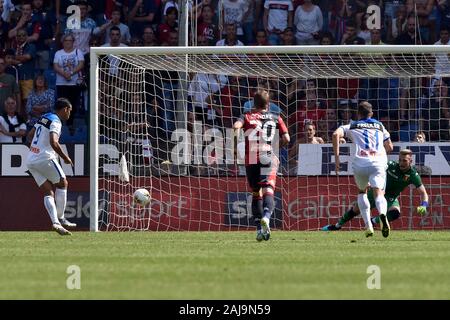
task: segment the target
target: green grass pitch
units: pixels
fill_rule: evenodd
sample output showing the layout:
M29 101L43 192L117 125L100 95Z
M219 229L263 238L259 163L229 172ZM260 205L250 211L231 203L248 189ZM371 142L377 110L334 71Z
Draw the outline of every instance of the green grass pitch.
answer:
M254 232L117 232L100 233L76 232L70 237L62 237L53 232L0 232L0 299L450 299L450 233L446 231L393 231L389 239L384 239L378 230L373 238L365 239L362 231L354 232L285 232L274 230L270 241L258 243L254 240ZM68 290L65 284L69 276L66 272L70 265L79 265L81 273L81 290ZM367 269L371 264L380 267L381 289L367 289L367 280L372 274L367 273Z

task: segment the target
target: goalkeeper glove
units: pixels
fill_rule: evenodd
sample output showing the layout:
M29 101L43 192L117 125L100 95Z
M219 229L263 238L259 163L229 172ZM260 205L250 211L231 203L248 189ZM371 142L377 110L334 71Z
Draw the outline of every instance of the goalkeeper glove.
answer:
M428 206L428 202L426 201L422 201L421 205L417 207L417 213L422 216L426 214L426 211Z

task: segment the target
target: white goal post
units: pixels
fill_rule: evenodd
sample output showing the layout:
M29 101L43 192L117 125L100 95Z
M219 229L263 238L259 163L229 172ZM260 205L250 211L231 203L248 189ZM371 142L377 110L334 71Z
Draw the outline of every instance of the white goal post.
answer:
M300 122L309 122L308 115L296 114L314 98L322 115L312 119L320 136L328 137L330 128L343 120L339 106L366 98L379 102L380 115L400 130L407 120L409 131L425 131L434 144L427 144L428 150L417 162L425 167L432 167L433 177L425 171L426 184L433 185L434 193L444 202L450 200L449 180L448 119L439 112L434 128L428 121L434 109L430 107L433 96L424 96L439 79L450 77L450 73L435 72L438 66L447 63L450 70L450 46L376 45L349 45L342 46L158 47L92 47L90 53L90 230L247 230L252 224L242 224L245 206L239 207L245 187L245 177L241 167L235 168L233 143L225 131L243 108L248 93L255 87L267 86L275 95L283 91L283 97L274 98L291 134L299 140L285 152L286 168L279 172L277 187L282 191L277 228L289 230L317 230L319 225L336 220L355 198L351 170L337 179L329 166L333 159L328 154L330 145L308 145L303 148ZM402 205L411 209L403 211L401 226L407 228L426 226L433 228L449 228L450 210L432 208L427 220L417 220L412 211L417 202L416 196L403 200ZM133 191L140 187L148 188L160 209L156 215L151 208L144 212L137 212L129 201ZM175 142L184 140L177 128L185 130L192 140L187 157L192 163L187 163L185 152L177 165L172 157L186 151ZM206 161L195 162L196 156L205 157L208 147L219 140L222 145L206 155ZM202 148L196 153L196 128L200 120ZM421 152L419 146L403 140L400 132L398 146L407 147L411 145ZM230 100L229 111L222 107L225 98ZM347 84L353 79L358 83L356 89ZM328 110L336 116L330 124ZM423 113L424 102L431 111ZM309 150L303 159L300 150ZM202 91L205 83L210 95ZM359 221L350 226L359 228ZM337 189L345 196L335 195ZM173 217L170 212L176 212L179 216ZM313 88L308 87L311 78ZM236 103L242 104L237 111ZM345 88L340 80L346 81ZM235 207L230 201L238 203Z

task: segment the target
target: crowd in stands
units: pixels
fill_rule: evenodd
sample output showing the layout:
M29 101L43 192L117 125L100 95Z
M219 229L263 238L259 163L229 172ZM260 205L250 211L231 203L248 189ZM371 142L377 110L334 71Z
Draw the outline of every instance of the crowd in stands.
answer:
M87 142L89 53L90 46L176 46L184 29L179 25L180 11L176 0L107 0L103 1L43 0L0 0L0 142L21 142L41 114L51 111L57 98L64 97L70 100L73 106L73 114L64 126L62 142ZM436 74L430 78L310 79L249 79L203 74L194 74L188 87L189 121L197 120L208 126L228 127L242 112L251 108L251 95L257 87L269 88L272 100L271 111L281 114L287 123L293 140L291 144L329 142L332 131L339 125L354 119L358 101L369 100L376 111L375 116L385 123L394 141L412 141L417 131L422 130L427 141L450 141L450 115L448 89L450 79L439 75L450 73L450 62L447 55L436 58ZM450 17L450 0L332 0L193 0L190 9L190 44L199 46L296 45L434 44L449 45ZM167 137L176 127L176 94L180 87L177 74L160 75L160 93L149 98L135 97L148 104L150 130L155 137ZM381 28L369 28L367 9L372 4L381 8ZM68 8L76 4L80 10L80 20L74 19ZM112 77L120 71L111 58L109 72ZM296 148L292 146L285 158L295 158ZM144 139L148 145L159 143Z

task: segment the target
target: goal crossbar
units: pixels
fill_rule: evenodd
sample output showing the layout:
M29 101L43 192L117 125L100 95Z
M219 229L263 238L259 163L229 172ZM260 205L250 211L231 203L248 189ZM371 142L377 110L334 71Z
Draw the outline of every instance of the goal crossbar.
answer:
M99 55L104 54L129 54L138 55L179 54L190 54L194 55L199 54L307 54L340 53L375 53L398 54L421 54L450 53L450 46L440 45L344 45L328 45L318 46L229 46L219 47L209 46L205 47L201 46L193 47L97 47L90 47L91 54Z

